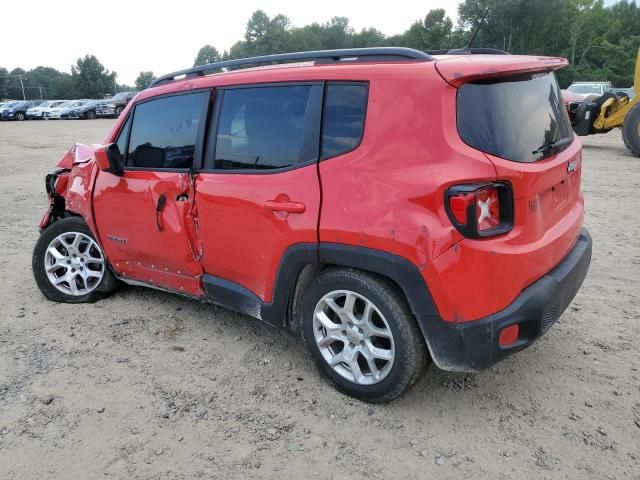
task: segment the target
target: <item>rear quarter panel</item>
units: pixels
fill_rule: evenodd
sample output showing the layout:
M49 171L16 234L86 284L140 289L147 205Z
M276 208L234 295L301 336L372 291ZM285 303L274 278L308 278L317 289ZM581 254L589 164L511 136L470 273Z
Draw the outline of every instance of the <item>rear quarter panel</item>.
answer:
M349 153L319 162L319 168L323 195L319 234L320 241L347 244L381 250L402 256L420 268L440 255L462 238L448 220L444 207L444 192L449 186L459 182L495 180L495 168L484 155L463 144L458 137L444 98L455 94L455 89L444 82L431 64L426 64L422 70L376 76L371 79L364 135L360 147Z

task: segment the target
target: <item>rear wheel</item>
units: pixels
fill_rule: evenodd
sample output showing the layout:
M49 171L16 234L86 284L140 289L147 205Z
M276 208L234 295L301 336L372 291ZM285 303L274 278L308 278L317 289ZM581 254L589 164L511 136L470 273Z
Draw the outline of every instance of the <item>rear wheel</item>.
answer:
M426 351L424 342L416 323L403 297L394 285L383 278L357 270L336 268L323 271L309 286L303 295L300 323L303 338L319 368L337 389L351 396L370 402L386 402L398 397L417 381L426 361Z
M85 222L80 217L70 217L55 222L42 232L35 246L32 261L32 269L36 283L46 298L53 301L71 303L93 302L103 297L116 288L117 280L109 269L106 258Z
M623 122L622 131L622 136L624 144L633 155L640 157L640 102L635 104L626 115Z

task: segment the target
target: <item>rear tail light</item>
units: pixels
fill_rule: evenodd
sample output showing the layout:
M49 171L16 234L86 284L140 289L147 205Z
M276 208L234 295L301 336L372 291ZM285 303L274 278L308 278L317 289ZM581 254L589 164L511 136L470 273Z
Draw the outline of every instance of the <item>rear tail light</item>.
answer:
M471 238L480 238L503 234L511 230L513 226L513 196L511 186L506 183L493 182L495 183L471 184L457 185L449 188L445 194L445 203L447 214L457 230L465 236Z

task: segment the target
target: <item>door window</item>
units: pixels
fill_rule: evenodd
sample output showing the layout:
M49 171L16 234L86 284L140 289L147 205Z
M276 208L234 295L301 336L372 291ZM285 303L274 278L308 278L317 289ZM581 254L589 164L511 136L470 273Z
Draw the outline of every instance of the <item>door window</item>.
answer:
M205 103L209 97L209 92L198 92L198 93L178 95L159 98L136 105L130 135L126 162L127 166L151 169L187 169L193 166L195 147Z
M221 90L221 104L215 142L214 168L225 170L246 169L253 170L278 169L306 163L316 160L318 155L319 103L321 91L320 85L289 85L282 86L235 88Z

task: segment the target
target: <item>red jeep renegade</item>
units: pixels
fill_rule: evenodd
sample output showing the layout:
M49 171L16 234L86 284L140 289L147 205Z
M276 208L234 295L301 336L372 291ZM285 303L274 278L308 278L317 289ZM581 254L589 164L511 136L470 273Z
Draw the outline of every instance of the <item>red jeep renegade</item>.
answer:
M591 239L583 225L584 203L580 189L581 143L573 134L553 71L568 64L559 58L489 54L471 50L431 54L403 48L377 48L295 53L221 62L168 74L134 97L101 145L74 145L45 180L51 206L42 219L33 257L33 270L37 284L47 299L69 303L95 301L113 290L120 281L179 293L243 312L275 326L299 329L316 363L332 383L344 393L369 401L387 401L400 395L415 382L430 357L442 370L479 371L532 344L549 329L571 302L586 275L591 257Z

